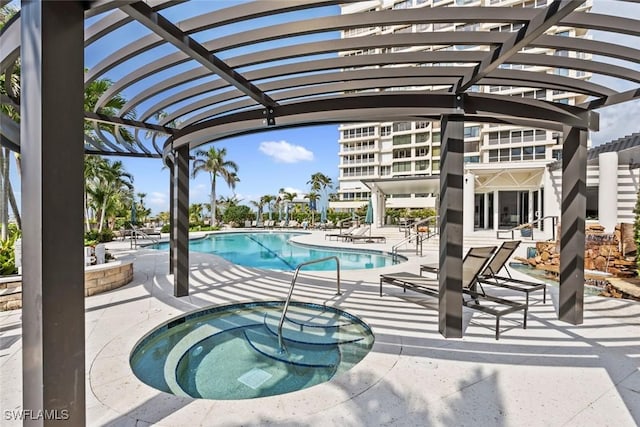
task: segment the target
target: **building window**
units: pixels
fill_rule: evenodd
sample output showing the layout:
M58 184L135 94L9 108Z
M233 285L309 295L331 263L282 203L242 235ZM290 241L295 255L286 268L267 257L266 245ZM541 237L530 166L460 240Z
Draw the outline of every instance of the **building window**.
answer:
M415 156L418 157L423 157L428 155L429 153L429 148L427 147L419 147L415 149Z
M433 157L440 156L441 148L438 146L433 146L432 149Z
M393 172L410 172L411 170L411 162L398 162L393 164Z
M408 149L397 149L393 150L393 157L394 159L403 158L407 158L411 157L411 149L407 148Z
M479 141L474 141L470 142L465 142L464 145L464 152L467 153L475 152L479 152Z
M464 136L465 138L469 138L478 137L480 133L480 126L472 126L470 127L465 127L464 130Z
M416 171L420 171L427 170L429 162L426 160L415 161L415 169Z
M415 142L417 143L421 143L428 142L429 138L429 134L427 133L419 133L415 135Z
M381 128L380 132L381 136L387 136L391 134L391 126L381 126Z
M406 131L411 130L411 122L397 122L393 124L393 131L396 132Z
M434 160L432 163L432 172L439 171L440 169L440 161L438 160Z
M441 142L441 137L440 132L433 132L432 135L432 142L435 143Z
M464 159L464 163L480 163L480 156L465 156Z
M393 145L397 145L410 144L411 142L411 135L398 135L393 137Z

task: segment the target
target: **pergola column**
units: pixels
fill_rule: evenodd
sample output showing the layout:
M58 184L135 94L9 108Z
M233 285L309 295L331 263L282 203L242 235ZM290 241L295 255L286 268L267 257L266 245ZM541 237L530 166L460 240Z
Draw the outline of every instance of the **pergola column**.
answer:
M560 252L559 319L575 325L583 323L584 287L585 222L586 212L586 177L587 155L587 131L576 128L565 127L562 154L562 193L561 216Z
M189 148L187 144L178 148L174 152L173 179L173 205L171 226L172 240L174 245L172 257L174 282L174 296L178 297L187 296L189 293L189 217L188 213L189 199Z
M22 0L21 9L21 123L23 252L22 305L23 410L25 426L46 426L53 425L84 426L86 422L85 403L85 319L83 247L83 184L84 147L83 134L84 65L84 11L82 2Z
M173 269L174 265L173 260L176 242L175 237L173 230L173 226L174 222L173 220L174 204L174 166L173 157L169 157L166 164L169 170L169 177L170 181L169 186L169 219L170 223L169 232L169 274L173 274Z
M441 118L441 135L440 196L439 213L440 217L439 264L440 271L439 278L439 331L445 338L457 338L462 337L462 264L463 242L463 191L464 159L464 115L449 115Z

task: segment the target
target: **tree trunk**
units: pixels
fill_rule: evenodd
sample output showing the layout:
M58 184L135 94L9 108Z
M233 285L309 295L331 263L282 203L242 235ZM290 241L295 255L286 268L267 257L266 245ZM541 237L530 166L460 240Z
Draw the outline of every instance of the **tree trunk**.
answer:
M216 182L215 173L212 177L211 184L211 222L210 226L214 226L216 223Z
M105 196L105 199L101 208L100 219L98 230L99 234L103 229L104 220L105 222L107 204L108 196Z

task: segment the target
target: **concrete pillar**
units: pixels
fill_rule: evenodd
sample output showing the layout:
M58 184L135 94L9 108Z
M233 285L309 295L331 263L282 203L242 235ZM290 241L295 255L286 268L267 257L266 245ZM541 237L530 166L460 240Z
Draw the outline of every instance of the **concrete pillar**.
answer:
M442 116L441 125L442 138L441 147L440 194L440 228L439 251L439 331L445 338L457 338L462 337L462 265L463 243L463 213L464 199L463 195L464 167L464 116L459 115Z
M472 234L474 230L475 214L475 175L469 172L464 175L463 194L463 232L466 234Z
M483 217L484 219L483 228L488 230L489 226L489 214L490 216L489 207L489 193L484 193L483 198L484 196L484 213Z
M174 296L178 297L187 296L189 293L189 222L188 214L189 198L189 147L186 145L175 150L174 165L174 185L173 194L174 198L172 216L172 232L175 243L173 254Z
M22 342L23 404L24 426L48 426L52 425L81 426L86 425L85 396L85 314L83 248L83 230L84 143L83 139L84 95L84 10L82 2L52 1L23 1L21 7L21 123L23 252L22 301Z
M564 132L562 175L561 230L560 243L560 273L559 296L559 319L575 325L583 323L584 289L585 220L586 214L586 179L587 157L587 131L565 127Z
M528 193L528 213L527 218L528 216L528 222L532 222L536 219L534 213L533 204L534 206L533 199L533 191L529 190Z
M618 222L618 152L608 152L599 154L599 170L598 211L599 223L605 228L605 232L609 233L613 233Z
M493 204L494 230L498 231L499 227L500 216L499 203L499 191L496 190L493 192L494 196Z

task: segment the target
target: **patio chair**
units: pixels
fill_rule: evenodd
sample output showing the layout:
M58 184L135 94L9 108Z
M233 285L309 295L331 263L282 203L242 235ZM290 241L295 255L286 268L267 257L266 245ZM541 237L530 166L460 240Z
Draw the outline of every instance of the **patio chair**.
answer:
M523 329L526 329L528 305L488 295L482 290L478 293L476 286L479 274L485 269L496 249L495 247L480 247L472 248L468 251L463 260L463 276L462 280L463 292L462 297L464 306L496 317L496 341L500 337L500 318L505 315L522 310L524 314L523 321ZM405 272L398 273L384 274L380 276L380 296L382 296L382 287L384 283L402 287L406 293L407 289L439 298L439 281L416 274Z
M363 228L362 233L358 232L357 235L355 231L351 236L345 236L344 239L346 241L351 241L352 243L361 242L371 243L374 242L386 242L386 237L384 236L367 234L367 232L370 232L370 228L371 227L367 226Z
M483 272L479 276L478 281L481 287L484 284L495 286L526 293L526 304L529 305L529 294L534 291L542 290L543 294L543 304L546 304L546 284L541 282L534 282L513 278L507 267L507 262L511 257L521 242L519 241L507 241L502 244ZM497 275L503 268L506 272L508 277Z
M348 229L343 233L326 233L325 236L325 241L328 237L330 241L332 237L336 237L336 241L339 238L344 238L342 237L350 235L359 227L354 225Z
M539 282L532 282L513 278L507 267L507 262L521 243L519 240L503 242L485 268L478 277L478 283L480 286L485 285L490 285L525 293L527 307L529 304L529 293L542 289L543 295L543 304L546 304L546 284ZM438 267L434 264L423 264L420 268L420 274L424 271L431 273L438 274ZM500 276L496 275L503 269L507 272L508 277Z
M361 226L357 228L354 231L348 235L342 236L343 241L350 241L348 240L354 241L351 239L362 237L366 235L369 231L370 227L366 226Z

